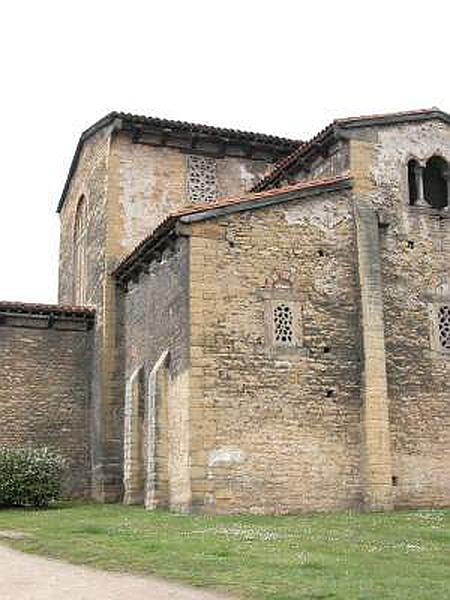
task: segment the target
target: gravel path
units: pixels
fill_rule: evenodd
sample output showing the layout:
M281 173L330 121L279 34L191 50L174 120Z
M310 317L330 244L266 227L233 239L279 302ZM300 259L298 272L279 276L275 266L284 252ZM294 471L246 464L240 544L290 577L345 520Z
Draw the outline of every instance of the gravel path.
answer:
M145 578L99 571L85 567L80 567L54 560L25 554L0 545L0 600L224 600L223 596L217 595L152 578Z

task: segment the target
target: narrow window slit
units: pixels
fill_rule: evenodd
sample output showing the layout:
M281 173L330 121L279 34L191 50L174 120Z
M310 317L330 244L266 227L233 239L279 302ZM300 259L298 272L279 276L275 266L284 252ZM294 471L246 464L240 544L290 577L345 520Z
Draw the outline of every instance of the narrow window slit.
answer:
M412 206L416 204L418 197L417 174L417 170L419 166L418 162L412 158L408 163L408 180L409 200L409 204Z

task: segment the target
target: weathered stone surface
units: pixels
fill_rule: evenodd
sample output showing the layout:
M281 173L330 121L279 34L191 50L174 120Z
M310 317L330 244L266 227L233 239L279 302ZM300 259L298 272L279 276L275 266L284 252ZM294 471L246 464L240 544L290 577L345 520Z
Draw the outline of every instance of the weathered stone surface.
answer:
M183 511L281 513L303 510L388 509L397 506L442 506L450 504L450 401L449 385L450 351L442 345L450 307L450 221L448 207L434 208L424 201L411 206L408 188L408 161L414 159L421 170L432 155L450 161L450 128L447 117L417 115L337 121L269 181L294 187L252 198L252 206L238 213L225 210L175 221L167 215L198 201L204 188L206 200L242 194L268 166L266 160L251 160L245 143L231 156L191 140L185 145L126 130L101 129L84 144L61 213L60 301L73 304L80 295L75 269L74 226L79 198L86 199L85 298L97 313L92 339L93 356L89 381L93 495L103 500L121 499L124 484L126 502ZM57 359L68 364L68 377L80 377L77 359L81 338L72 333L34 332L51 352L66 340L65 351ZM127 281L114 279L114 268L164 221L158 237L145 241L151 253L133 260ZM35 347L11 330L11 360L3 374L17 367L22 352L27 373ZM326 188L316 183L298 196L299 183L350 173L353 186ZM24 424L23 432L40 430L44 439L52 439L37 415L36 425ZM39 375L26 381L26 394L42 383ZM73 438L79 442L79 410L73 422ZM11 422L22 415L19 401ZM8 379L4 398L16 379Z
M381 254L388 390L393 467L392 474L395 478L394 499L395 506L448 506L450 502L450 480L447 466L450 459L450 355L438 349L434 339L436 327L436 306L450 299L448 284L450 275L450 220L447 211L436 211L428 207L409 206L407 178L407 162L413 156L423 161L433 155L440 155L450 162L450 127L437 121L383 128L378 131L377 140L372 146L370 162L365 170L374 183L367 196L382 216L387 225L381 229Z
M141 419L143 453L135 459L137 472L140 468L145 473L140 492L149 508L168 505L179 510L187 510L190 504L189 463L189 379L188 375L189 355L189 318L188 314L189 284L189 260L188 241L182 237L175 248L168 249L162 254L160 262L156 261L149 266L149 272L141 275L138 282L130 285L124 299L124 319L123 338L125 361L125 379L132 387L137 372L141 371L145 382L143 402L145 406ZM133 461L131 449L126 445L124 455ZM133 470L133 465L125 464L125 471ZM126 440L131 446L134 442L131 436Z
M170 213L188 204L188 154L174 148L135 143L129 133L112 131L107 127L85 143L61 212L60 272L59 302L64 303L75 303L78 296L77 289L80 285L74 276L75 256L73 240L76 209L82 195L87 203L86 271L87 280L84 285L87 304L96 307L97 315L94 342L95 347L92 382L93 422L93 471L95 496L101 500L118 500L122 495L123 461L123 406L124 388L122 347L115 342L120 336L120 310L110 274L120 259L124 257ZM217 196L223 196L241 193L268 166L266 161L227 157L216 158Z
M257 210L193 226L191 241L191 340L192 347L191 422L193 444L191 450L193 505L207 511L230 512L244 511L281 513L299 510L323 510L359 506L362 500L360 473L360 393L357 276L355 262L355 241L351 197L344 193L291 202L274 208ZM302 315L302 347L269 349L265 343L266 327L267 280L276 281L281 272L292 283L286 297L297 303ZM315 222L325 208L332 205L344 218L332 221L329 228ZM323 278L330 279L327 266L331 261L338 284L326 293L317 290L317 283ZM239 460L210 460L223 448L231 448ZM221 232L213 240L209 230L214 226Z
M8 447L39 447L46 446L63 455L68 461L69 470L68 493L80 496L89 496L91 491L90 433L91 411L89 390L91 377L92 345L91 332L77 322L64 323L64 329L58 327L58 320L50 329L33 315L7 317L0 326L0 445Z

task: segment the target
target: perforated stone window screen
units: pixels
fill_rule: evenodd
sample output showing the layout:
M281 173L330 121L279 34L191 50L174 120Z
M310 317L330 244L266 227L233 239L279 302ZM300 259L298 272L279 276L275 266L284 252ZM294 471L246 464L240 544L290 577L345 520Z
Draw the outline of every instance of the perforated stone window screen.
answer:
M437 317L438 339L439 347L444 350L450 350L450 304L446 304L439 306Z
M276 304L273 308L274 334L274 341L276 345L285 346L293 345L294 336L293 325L293 312L291 307L284 303L281 302Z
M215 159L201 156L188 155L187 182L187 192L188 198L192 203L201 202L210 202L216 200L218 195L217 174L217 165Z

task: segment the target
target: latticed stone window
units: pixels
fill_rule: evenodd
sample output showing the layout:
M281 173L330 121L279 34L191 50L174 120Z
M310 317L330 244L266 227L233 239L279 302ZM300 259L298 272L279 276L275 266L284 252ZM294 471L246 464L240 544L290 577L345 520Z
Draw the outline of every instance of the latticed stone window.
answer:
M290 272L286 270L277 270L271 276L266 278L265 286L259 289L258 294L264 301L265 344L266 352L273 357L289 360L295 356L307 356L307 350L303 345L303 304L305 299L302 293L294 287Z
M216 200L218 194L217 175L217 165L215 159L201 156L188 155L187 184L187 191L188 199L192 202L208 202Z
M450 305L441 305L438 309L438 313L437 315L438 321L437 325L438 329L438 339L439 347L444 350L450 350Z
M273 309L274 329L274 341L276 345L288 346L293 344L294 335L293 326L293 315L292 308L286 304L281 302L281 303L275 305Z

